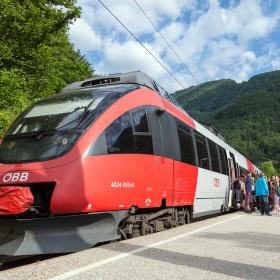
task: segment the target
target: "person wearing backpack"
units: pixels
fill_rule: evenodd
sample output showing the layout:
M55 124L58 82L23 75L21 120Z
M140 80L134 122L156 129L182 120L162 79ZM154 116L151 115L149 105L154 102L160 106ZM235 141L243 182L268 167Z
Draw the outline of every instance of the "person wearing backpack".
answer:
M270 183L270 187L269 185L270 191L270 196L272 204L272 213L275 214L277 213L278 209L279 201L278 190L279 184L277 180L276 176L273 175L271 178Z
M268 197L269 193L268 186L264 177L263 173L262 172L256 182L255 188L256 188L255 192L257 198L258 196L259 200L260 206L261 215L267 214L265 215L271 216L271 213L269 212L268 203Z
M279 177L277 175L276 178L275 183L277 196L276 203L277 201L275 209L276 213L280 212L279 211L279 207L280 193Z

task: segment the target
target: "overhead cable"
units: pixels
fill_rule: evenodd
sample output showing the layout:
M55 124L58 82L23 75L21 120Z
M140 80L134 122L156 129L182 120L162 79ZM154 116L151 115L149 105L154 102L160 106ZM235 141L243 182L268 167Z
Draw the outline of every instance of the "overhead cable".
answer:
M102 0L98 0L99 3L115 18L126 30L146 51L159 63L172 78L184 89L187 87L183 85L168 69L151 51L135 36L133 32L129 30L121 20L105 5Z
M175 50L171 45L166 38L160 31L151 19L140 5L137 1L138 0L133 0L137 6L139 8L146 18L147 18L154 28L165 42L167 45L171 50L174 54L185 67L186 68L188 72L192 77L198 84L200 83L198 79L195 76L190 69L186 64L181 58Z

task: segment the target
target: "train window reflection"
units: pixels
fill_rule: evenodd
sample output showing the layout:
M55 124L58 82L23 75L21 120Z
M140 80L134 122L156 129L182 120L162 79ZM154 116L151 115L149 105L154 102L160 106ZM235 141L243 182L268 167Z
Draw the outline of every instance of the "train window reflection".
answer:
M199 167L207 169L209 169L209 162L207 146L206 139L203 135L197 132L195 132L195 136L196 144L197 148L198 158Z
M148 123L146 113L144 110L140 110L142 111L138 111L132 112L132 118L133 122L134 132L149 132Z
M108 153L133 153L133 138L132 127L129 114L126 113L114 121L106 130L106 140L108 149Z
M143 133L133 133L132 124L132 114L126 113L117 119L105 130L108 154L125 153L153 154L153 148L152 137L147 131L146 133L142 131L148 128L147 118L143 123L142 118L146 118L146 113L141 111L142 115L138 114L133 120L133 121L136 126L136 130L140 131Z
M219 150L220 160L222 169L222 173L226 175L228 175L227 159L226 152L223 148L219 146L218 148Z
M153 154L153 150L152 137L149 135L134 135L134 151L135 153L148 154Z
M213 171L221 173L219 158L218 150L217 149L217 145L212 141L208 139L208 143L210 152L212 165L212 169Z
M178 132L180 147L181 157L181 161L189 164L196 165L195 155L194 148L193 139L190 128L186 127L182 127L181 125L178 125L177 130L178 128Z

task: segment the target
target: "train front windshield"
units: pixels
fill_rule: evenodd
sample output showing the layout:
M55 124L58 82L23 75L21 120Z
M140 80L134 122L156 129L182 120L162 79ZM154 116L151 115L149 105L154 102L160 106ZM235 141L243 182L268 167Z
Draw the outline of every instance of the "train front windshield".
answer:
M38 138L42 132L42 134L54 131L67 130L77 127L78 123L82 121L82 116L86 114L89 111L94 110L104 97L102 94L92 96L91 94L80 94L71 95L69 94L60 97L43 101L37 104L28 112L17 120L9 129L5 135L14 135L19 136L30 133L34 138L37 134Z
M56 95L43 100L37 103L27 111L17 118L7 131L3 140L0 146L0 162L7 163L14 163L40 161L56 158L66 153L73 145L79 137L96 118L104 110L123 93L135 89L135 86L129 85L121 85L104 88L65 93Z

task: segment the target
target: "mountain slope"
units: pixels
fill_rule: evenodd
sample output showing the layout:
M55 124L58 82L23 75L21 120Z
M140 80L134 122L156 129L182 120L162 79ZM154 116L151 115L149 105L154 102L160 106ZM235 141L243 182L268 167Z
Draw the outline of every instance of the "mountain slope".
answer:
M230 103L234 98L240 94L237 83L232 80L219 80L205 83L188 89L176 92L174 96L181 104L191 114L195 116L206 115Z
M252 77L248 82L244 82L239 84L231 80L222 80L210 82L182 91L176 92L174 96L183 106L187 112L199 121L207 122L214 125L226 136L227 142L256 163L264 162L271 159L277 161L276 164L279 170L280 164L280 71L274 71Z

